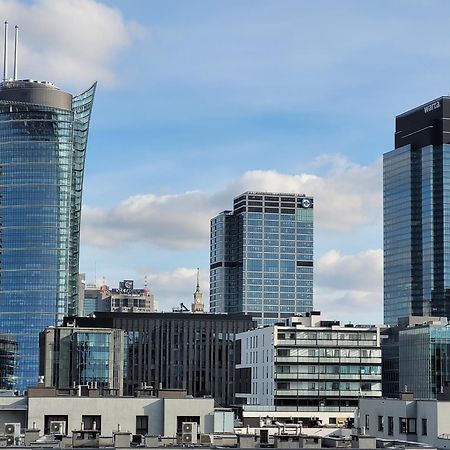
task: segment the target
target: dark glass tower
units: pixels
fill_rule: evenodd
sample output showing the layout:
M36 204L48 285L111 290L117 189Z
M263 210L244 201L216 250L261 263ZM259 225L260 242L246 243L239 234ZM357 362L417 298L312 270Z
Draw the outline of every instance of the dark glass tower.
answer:
M396 117L395 150L384 154L384 316L386 324L395 325L398 318L413 315L429 315L450 317L450 97L442 97Z
M216 313L230 313L247 312L260 324L272 324L297 313L306 313L313 309L313 199L304 195L257 192L247 192L234 199L234 211L224 211L211 220L210 258L210 310Z
M38 381L39 333L46 327L60 323L64 315L76 313L78 282L80 217L84 164L89 122L95 89L95 84L83 94L75 97L58 89L50 83L27 80L17 80L0 83L0 333L8 335L17 342L18 350L16 380L16 388L22 390Z

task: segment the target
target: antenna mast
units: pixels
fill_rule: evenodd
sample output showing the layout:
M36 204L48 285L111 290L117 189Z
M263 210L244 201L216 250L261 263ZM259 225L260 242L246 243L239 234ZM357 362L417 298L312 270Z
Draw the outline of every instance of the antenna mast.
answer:
M17 76L18 56L18 41L19 29L18 25L15 25L15 31L14 50L14 60L13 79L16 80L17 80Z
M7 55L8 27L8 23L6 20L4 23L4 58L3 65L4 63L3 72L3 81L6 81L7 79Z

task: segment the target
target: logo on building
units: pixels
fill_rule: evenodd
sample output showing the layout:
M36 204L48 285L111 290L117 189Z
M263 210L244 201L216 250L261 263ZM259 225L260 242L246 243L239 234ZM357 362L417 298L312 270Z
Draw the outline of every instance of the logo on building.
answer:
M440 101L438 101L431 103L424 107L424 113L427 113L432 111L441 107L441 105Z

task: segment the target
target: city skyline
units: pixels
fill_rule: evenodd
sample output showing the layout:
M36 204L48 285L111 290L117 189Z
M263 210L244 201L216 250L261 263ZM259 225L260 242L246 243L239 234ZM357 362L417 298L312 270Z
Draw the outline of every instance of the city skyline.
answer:
M445 42L445 14L450 8L445 2L435 2L435 10L420 2L383 2L383 7L351 1L336 4L262 1L255 4L198 2L195 7L175 2L100 2L88 1L0 1L3 18L22 26L19 76L53 80L64 90L75 91L96 78L99 82L85 179L80 270L114 285L125 276L142 285L145 274L162 309L168 310L180 300L190 300L195 283L196 267L200 266L202 289L207 300L209 217L228 207L228 199L247 190L308 193L315 197L315 308L345 321L382 323L382 296L381 155L393 148L394 116L449 91L446 73L450 60L433 42ZM51 39L63 27L66 39ZM409 35L408 45L395 38L400 35ZM416 33L426 20L426 33Z

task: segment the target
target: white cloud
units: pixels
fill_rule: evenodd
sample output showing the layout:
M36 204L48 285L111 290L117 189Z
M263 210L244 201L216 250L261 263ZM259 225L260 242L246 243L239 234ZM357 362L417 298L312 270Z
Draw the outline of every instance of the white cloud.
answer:
M349 233L357 228L380 222L382 198L381 189L381 161L366 166L356 165L339 156L322 156L317 162L318 167L326 165L330 167L325 176L305 173L289 175L273 171L249 171L235 181L211 195L197 191L169 195L141 194L132 196L111 208L84 208L82 224L83 244L104 248L115 246L121 243L130 243L151 244L164 248L182 250L207 247L209 238L209 220L222 210L232 208L232 198L247 190L259 190L303 193L315 196L315 227L319 230L330 230L340 233Z
M104 85L113 85L116 81L113 64L120 51L130 45L131 39L144 35L144 29L140 24L126 23L120 11L117 9L94 0L35 0L31 2L6 0L0 0L0 11L13 27L16 23L20 26L19 65L19 78L41 79L78 87L85 87L97 79ZM13 34L10 29L11 43Z
M371 249L350 255L342 255L336 250L330 250L319 258L316 265L315 280L315 308L321 310L327 318L340 320L344 322L351 320L358 323L382 323L382 295L383 253L381 249Z

